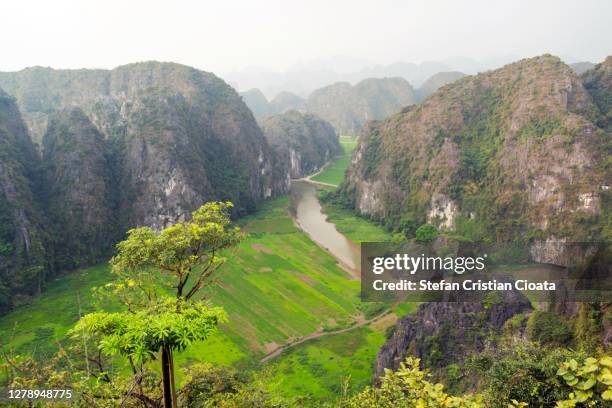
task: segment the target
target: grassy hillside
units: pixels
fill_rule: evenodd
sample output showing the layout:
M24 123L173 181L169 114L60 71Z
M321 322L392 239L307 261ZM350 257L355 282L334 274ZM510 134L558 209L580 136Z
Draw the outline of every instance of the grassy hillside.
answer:
M352 153L357 144L357 142L355 138L347 136L341 136L340 140L343 150L343 154L336 160L328 166L320 173L311 179L314 181L331 184L337 186L343 181L345 172L350 162Z

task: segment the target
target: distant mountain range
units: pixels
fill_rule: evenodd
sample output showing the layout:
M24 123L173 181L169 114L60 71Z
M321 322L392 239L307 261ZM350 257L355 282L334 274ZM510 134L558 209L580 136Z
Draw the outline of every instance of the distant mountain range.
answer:
M244 91L254 88L259 88L269 100L282 91L287 91L305 98L314 90L337 82L347 82L354 84L368 78L378 78L399 77L405 79L414 87L419 87L430 77L440 72L458 71L468 74L473 74L498 67L517 59L513 57L491 58L480 60L464 57L453 57L438 61L428 61L420 63L404 62L396 62L385 65L373 64L363 60L345 57L333 57L297 64L284 73L279 73L264 69L252 67L244 70L227 73L220 75L239 91Z
M334 127L337 133L345 135L357 135L363 124L369 120L379 120L397 112L404 107L421 101L439 88L464 76L461 72L452 71L437 73L425 81L420 89L415 90L408 81L400 77L382 78L368 78L352 86L348 81L339 82L314 90L306 99L287 91L280 92L270 103L261 90L255 88L241 94L244 101L256 117L260 119L292 110L312 113L330 122Z
M405 79L397 77L376 79L374 78L366 79L353 86L347 82L339 82L322 88L312 92L306 101L306 109L331 123L339 134L346 135L356 135L366 121L382 119L398 111L403 107L417 102L415 91Z

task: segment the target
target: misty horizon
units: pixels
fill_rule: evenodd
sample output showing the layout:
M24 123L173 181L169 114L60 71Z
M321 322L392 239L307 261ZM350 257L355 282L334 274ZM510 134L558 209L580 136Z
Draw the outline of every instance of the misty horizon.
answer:
M332 70L343 73L401 62L421 64L428 61L447 62L455 69L460 69L460 61L470 59L486 66L548 53L558 56L568 63L581 61L602 62L610 51L606 38L612 38L612 29L606 20L612 11L612 3L599 0L579 2L557 1L490 3L483 0L456 3L448 1L412 2L382 1L377 3L336 1L331 4L318 0L302 4L271 0L254 4L243 0L226 4L192 4L178 1L171 4L159 1L121 3L115 0L85 3L72 0L61 0L52 4L27 0L3 4L0 9L5 18L0 28L0 37L4 40L0 71L14 71L33 66L45 66L61 69L97 68L108 69L138 61L172 61L223 75L239 72L268 72L282 74L296 70Z

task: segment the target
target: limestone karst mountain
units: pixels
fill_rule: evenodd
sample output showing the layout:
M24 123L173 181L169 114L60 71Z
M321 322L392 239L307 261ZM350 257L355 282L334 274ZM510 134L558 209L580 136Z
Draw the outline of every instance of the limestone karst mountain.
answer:
M401 78L373 78L364 80L353 86L347 82L341 82L313 91L306 101L307 111L316 115L330 122L339 134L346 135L356 135L366 121L382 119L398 111L404 107L416 102L415 92L409 83Z
M285 188L270 177L272 167L270 150L251 113L236 92L216 76L190 67L169 63L148 62L127 65L111 70L55 70L44 68L33 68L14 73L0 73L0 86L14 96L35 140L39 145L48 125L50 115L61 109L79 107L116 153L113 157L122 183L120 205L127 225L149 224L158 227L177 220L199 205L204 199L226 199L235 201L238 214L250 211L258 201Z
M580 62L569 64L569 65L576 73L580 75L584 73L589 70L593 69L596 65L597 64L587 61L582 61L584 62Z
M263 93L257 88L254 88L245 92L241 92L240 94L243 100L252 112L256 118L265 117L270 115L274 113L273 109Z
M344 196L361 212L402 229L409 236L415 227L428 221L463 242L505 242L514 248L525 247L532 261L567 266L579 264L597 241L610 242L610 193L608 183L611 178L610 99L612 88L612 57L580 76L556 57L545 55L515 63L494 71L461 79L435 92L422 105L410 108L384 121L371 123L364 129L343 189ZM484 303L434 302L420 304L416 313L400 319L377 355L376 374L381 376L387 368L396 369L406 355L417 355L432 371L463 362L467 356L482 352L499 334L506 321L531 309L531 303L520 292L496 292L496 302L487 308ZM555 310L566 318L578 315L576 303L566 302L562 291L555 294ZM609 344L612 330L605 317L594 318L602 328L590 335L592 341ZM563 322L563 318L553 315L554 320Z
M109 256L113 246L129 228L144 225L160 228L183 219L204 202L214 200L233 201L236 216L252 212L261 200L288 191L288 167L274 166L274 155L249 109L234 90L214 75L186 66L170 63L147 62L127 65L111 70L56 70L45 68L33 68L11 73L0 73L0 86L7 90L0 95L1 156L0 161L0 216L3 220L0 230L0 309L9 308L20 293L30 294L44 286L47 278L57 271L89 265Z
M360 212L393 227L401 226L408 235L414 233L414 227L428 222L470 238L506 242L514 240L531 240L535 243L563 240L576 241L610 238L609 217L610 144L609 117L610 58L582 78L556 57L545 55L540 57L523 60L493 71L463 78L437 91L420 105L409 107L385 120L368 123L363 130L342 190L344 197ZM531 255L537 260L554 263L557 254L542 251Z
M401 78L372 78L363 80L354 86L347 82L340 82L314 90L306 100L291 92L283 91L279 93L269 102L259 90L255 89L242 93L243 99L255 116L260 119L276 114L284 113L292 110L311 113L331 123L338 134L356 135L363 124L369 120L382 119L417 101L418 95L407 81ZM429 87L441 86L445 78L440 78L434 83L429 83Z
M271 146L279 155L279 164L289 168L289 174L291 178L299 178L315 172L331 159L342 152L338 137L330 124L310 114L304 114L294 110L285 113L267 118L262 123L262 129Z
M272 107L273 113L284 113L290 110L296 110L302 112L306 110L306 100L303 98L293 93L285 91L281 91L275 96L270 103Z
M305 99L293 93L284 91L280 92L269 102L268 101L263 93L258 89L254 88L246 92L242 92L241 95L244 101L257 119L262 119L276 114L280 114L292 110L296 110L302 112L306 110L306 103Z

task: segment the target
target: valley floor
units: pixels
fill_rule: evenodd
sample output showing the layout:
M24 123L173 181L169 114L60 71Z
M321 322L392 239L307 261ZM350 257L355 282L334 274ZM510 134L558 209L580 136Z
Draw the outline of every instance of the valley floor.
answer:
M349 136L341 136L340 140L343 150L343 154L337 159L329 164L320 172L307 178L310 180L323 185L335 187L340 185L344 178L345 172L350 162L353 150L354 150L357 144L357 139Z
M270 378L266 382L272 391L291 397L304 396L313 401L329 400L338 395L344 380L350 375L349 389L355 391L371 381L376 353L385 340L385 331L398 317L414 309L412 304L401 305L392 311L385 305L359 303L359 282L351 277L327 251L318 246L296 226L289 213L290 197L283 197L265 202L255 215L242 219L240 225L250 236L235 250L225 254L227 260L217 275L218 284L208 289L204 296L215 305L223 306L228 314L229 320L214 337L176 356L179 368L196 361L258 369L265 367ZM66 275L55 280L45 292L30 303L0 318L0 332L5 333L2 348L17 353L33 353L42 356L51 354L80 316L100 307L114 309L117 305L96 305L91 289L112 280L108 264L102 264ZM387 239L388 235L382 228L342 210L327 206L325 210L338 222L338 230L355 241ZM345 225L341 222L342 216L353 217Z

